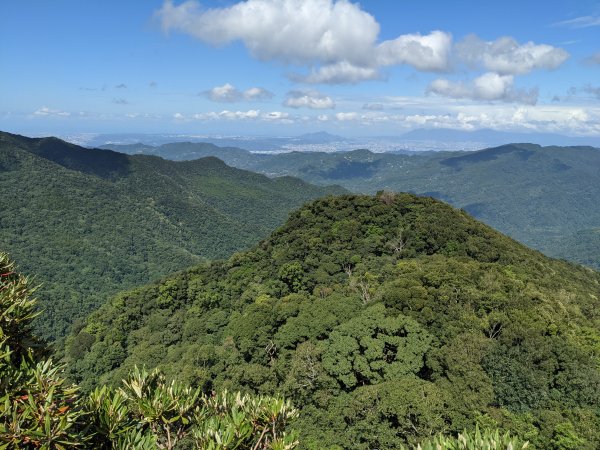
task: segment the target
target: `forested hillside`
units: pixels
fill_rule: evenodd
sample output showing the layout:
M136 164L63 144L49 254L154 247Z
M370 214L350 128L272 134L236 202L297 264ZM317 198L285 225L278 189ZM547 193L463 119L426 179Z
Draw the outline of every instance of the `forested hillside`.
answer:
M215 157L185 162L174 162L151 156L130 156L120 153L82 148L54 138L32 139L0 132L0 248L10 253L24 271L36 274L36 281L42 285L38 293L43 314L36 322L37 331L47 338L61 337L75 318L84 316L117 291L148 282L210 258L223 258L258 241L286 219L288 212L306 201L326 194L344 192L341 188L316 187L290 177L273 179L227 166Z
M231 165L273 176L293 175L315 184L339 184L357 193L374 193L379 190L405 191L434 196L466 210L477 218L514 238L551 256L564 258L600 269L599 235L594 232L600 225L600 148L544 146L529 144L511 144L474 152L447 152L405 155L388 153L373 153L367 150L334 153L298 152L275 154L255 154L239 149L223 148L201 143L175 143L157 147L129 146L128 151L151 151L172 159L186 159L196 155L215 155ZM581 236L592 236L591 242Z
M538 449L596 449L600 447L600 273L552 259L521 245L471 218L468 214L433 199L404 194L381 193L376 196L329 197L304 206L268 238L250 250L235 254L226 261L206 263L152 285L117 295L88 318L68 340L66 354L70 377L88 391L98 384L116 385L137 363L159 368L181 382L201 386L204 391L226 389L263 394L283 394L302 410L296 423L302 448L394 449L441 432L452 434L478 425L509 430Z

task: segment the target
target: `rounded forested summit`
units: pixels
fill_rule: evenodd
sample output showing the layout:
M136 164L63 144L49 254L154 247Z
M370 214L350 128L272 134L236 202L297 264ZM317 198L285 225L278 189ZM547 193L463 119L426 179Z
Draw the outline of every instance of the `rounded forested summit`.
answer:
M206 391L225 388L265 394L284 394L301 409L299 423L303 448L396 448L440 432L453 433L479 425L507 429L538 448L558 448L566 442L577 443L575 448L592 449L600 447L600 369L600 273L551 258L523 246L458 210L432 198L382 192L375 196L331 196L309 203L293 213L285 224L251 250L178 274L152 285L116 296L78 328L69 339L66 352L73 379L88 388L97 383L116 383L134 365L158 366L170 376L199 385Z

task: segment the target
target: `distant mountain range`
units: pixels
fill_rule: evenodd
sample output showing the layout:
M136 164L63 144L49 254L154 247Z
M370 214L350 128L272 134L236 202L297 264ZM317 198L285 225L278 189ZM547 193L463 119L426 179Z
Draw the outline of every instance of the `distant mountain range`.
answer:
M470 131L443 129L417 129L401 135L392 136L346 137L323 132L319 132L287 137L243 136L226 136L158 134L110 134L65 136L66 140L90 147L99 147L109 144L143 144L153 146L176 142L210 143L223 147L235 147L254 152L325 151L348 151L360 148L368 148L375 152L407 152L477 150L512 143L533 143L541 145L580 146L600 146L600 137L574 137L545 133L523 133L507 132L485 129Z
M272 178L227 166L220 159L209 157L187 162L173 162L154 156L141 155L131 156L116 152L83 148L54 138L33 139L0 132L0 251L9 252L24 273L35 273L42 286L39 292L44 313L38 321L38 331L48 338L61 337L75 318L83 316L104 301L109 294L149 281L209 259L223 258L260 240L284 221L290 210L311 199L328 194L346 192L340 187L317 187L292 177Z
M512 144L471 152L434 152L403 154L393 153L375 153L365 149L346 152L293 152L273 154L258 154L237 148L222 148L211 144L197 143L174 143L151 148L151 151L166 158L181 159L215 156L233 166L273 176L287 175L300 177L309 182L319 184L339 184L355 192L373 193L379 190L407 191L436 197L464 209L499 230L552 256L566 258L595 267L600 268L600 191L600 150L592 147L577 147L541 146L533 144ZM146 147L106 146L115 150L148 151Z
M480 142L488 146L501 145L511 143L532 143L542 145L577 146L600 146L600 137L573 137L556 134L546 133L527 133L505 132L488 129L483 129L471 131L467 131L447 129L417 129L404 134L399 138L409 141L428 141L451 142Z

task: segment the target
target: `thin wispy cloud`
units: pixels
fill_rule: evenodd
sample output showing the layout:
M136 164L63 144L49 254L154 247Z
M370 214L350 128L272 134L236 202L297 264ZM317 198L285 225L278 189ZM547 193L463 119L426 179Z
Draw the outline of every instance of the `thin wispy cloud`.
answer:
M118 89L123 89L127 88L127 85L123 83L122 83L115 85L115 88Z
M35 111L33 113L34 116L43 117L67 117L71 116L71 113L69 112L64 111L43 106Z
M597 99L600 100L600 86L593 86L589 84L583 87L583 91L591 95Z
M127 99L122 98L114 98L112 102L113 103L119 105L126 105L130 103L126 100Z
M597 52L585 59L584 62L589 65L600 65L600 51L598 52Z
M596 15L589 15L585 16L581 16L576 18L563 21L557 22L552 25L556 26L565 27L578 29L592 27L596 26L600 26L600 16Z
M381 103L365 103L364 105L363 103L362 109L366 110L375 111L381 111L385 109L384 105Z

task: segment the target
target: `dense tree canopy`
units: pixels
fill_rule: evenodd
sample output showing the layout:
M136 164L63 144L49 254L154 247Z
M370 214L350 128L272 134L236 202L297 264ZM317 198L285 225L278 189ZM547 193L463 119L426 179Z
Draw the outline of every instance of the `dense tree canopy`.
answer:
M215 449L291 450L297 446L296 434L286 431L288 423L297 416L297 411L284 399L222 392L205 395L199 390L174 380L168 381L161 372L135 368L118 389L103 386L97 387L90 395L81 395L77 386L68 384L61 376L61 370L47 357L48 349L32 334L31 323L34 316L35 297L26 277L16 272L14 264L5 253L0 253L0 449L29 449L62 450L75 448L88 449L151 450L180 448Z
M406 194L381 193L376 196L329 197L309 204L297 211L267 239L250 250L235 254L228 260L203 264L153 285L117 295L79 326L68 339L66 355L70 378L89 391L98 383L115 386L136 364L159 368L167 375L206 391L225 389L265 395L283 394L302 409L297 423L302 448L400 448L443 433L453 434L476 426L508 429L537 449L594 449L600 447L600 273L548 258L521 245L439 201Z
M412 192L435 197L466 210L472 215L508 235L551 256L564 258L600 269L600 203L596 200L600 195L600 148L580 147L541 146L532 144L510 144L478 151L452 152L375 153L365 149L335 152L296 152L273 154L256 154L237 148L225 148L205 143L186 143L166 144L156 147L138 145L128 146L110 145L106 147L119 151L150 153L177 160L197 158L201 156L217 156L232 166L274 176L293 175L315 184L339 184L354 192L372 194L381 189Z
M290 177L274 179L229 167L214 157L178 163L151 156L130 156L114 152L82 148L54 138L32 139L0 132L0 249L8 252L26 271L36 274L43 313L36 322L36 330L47 338L54 339L64 335L74 319L84 316L119 290L143 284L211 258L222 258L253 244L285 220L290 210L313 198L342 189L316 187Z

